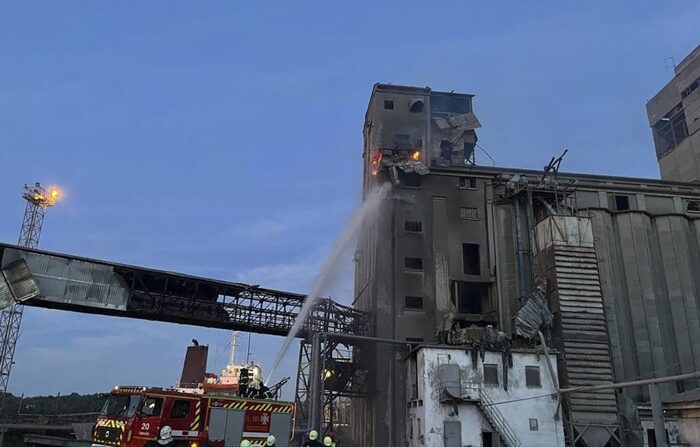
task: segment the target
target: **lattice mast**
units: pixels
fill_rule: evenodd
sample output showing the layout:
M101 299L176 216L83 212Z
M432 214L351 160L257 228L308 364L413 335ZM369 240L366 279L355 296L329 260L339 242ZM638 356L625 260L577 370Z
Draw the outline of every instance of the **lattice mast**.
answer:
M19 237L18 245L29 248L37 248L47 207L53 207L60 195L58 188L51 188L47 191L38 182L31 186L25 185L22 197L26 202L25 210ZM0 411L3 406L11 372L16 345L19 337L23 310L22 304L15 304L1 311L0 318L0 392L2 396L0 403Z

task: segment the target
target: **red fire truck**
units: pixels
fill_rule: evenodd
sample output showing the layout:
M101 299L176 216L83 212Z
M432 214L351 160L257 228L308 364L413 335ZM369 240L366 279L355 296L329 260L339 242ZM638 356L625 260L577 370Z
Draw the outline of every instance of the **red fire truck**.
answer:
M93 447L156 447L160 446L177 447L238 447L243 438L262 445L270 433L276 437L278 446L289 446L294 426L294 403L235 397L206 392L200 394L185 390L141 387L115 387L104 406L93 430Z

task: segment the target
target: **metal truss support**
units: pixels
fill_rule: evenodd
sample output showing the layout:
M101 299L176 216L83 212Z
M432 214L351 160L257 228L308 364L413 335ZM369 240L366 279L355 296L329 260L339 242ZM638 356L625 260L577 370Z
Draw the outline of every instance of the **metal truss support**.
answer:
M0 312L0 390L0 412L4 407L6 392L8 387L11 370L14 363L14 355L20 332L21 323L23 315L23 304L14 304ZM38 247L41 232L47 207L53 206L56 198L50 196L37 182L34 187L25 186L23 197L26 201L26 205L17 245L34 249Z

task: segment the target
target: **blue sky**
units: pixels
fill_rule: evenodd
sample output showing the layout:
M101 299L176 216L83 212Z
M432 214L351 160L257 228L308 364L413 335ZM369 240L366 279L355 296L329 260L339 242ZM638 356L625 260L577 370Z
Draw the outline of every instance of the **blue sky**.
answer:
M315 2L228 2L165 1L4 1L0 8L0 167L0 240L15 243L22 215L21 186L36 181L63 186L66 199L48 215L40 245L45 249L301 292L307 291L321 262L360 197L363 116L372 86L377 81L475 93L475 112L481 121L480 142L501 165L539 169L554 155L569 147L563 170L656 178L658 174L644 103L673 76L666 57L678 62L700 42L698 1L540 2ZM13 393L40 394L105 391L117 383L167 385L177 380L185 347L193 337L211 346L210 370L224 366L229 335L224 331L28 308L10 386ZM343 302L352 296L352 265L347 258L330 293ZM273 337L253 336L254 358L270 364L280 340ZM296 353L290 353L282 369L288 376L295 373Z

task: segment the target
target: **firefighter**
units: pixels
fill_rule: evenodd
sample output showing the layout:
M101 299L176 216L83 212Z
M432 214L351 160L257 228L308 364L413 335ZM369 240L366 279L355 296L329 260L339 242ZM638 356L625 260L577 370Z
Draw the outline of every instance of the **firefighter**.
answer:
M323 441L323 445L327 447L332 447L333 443L333 441L331 437L329 436L325 436Z
M318 436L318 432L315 430L311 430L309 433L308 438L309 440L302 446L305 447L322 447L322 445L320 441L319 443Z
M271 435L269 436L268 436L266 441L264 445L264 447L276 447L276 440L275 436Z

